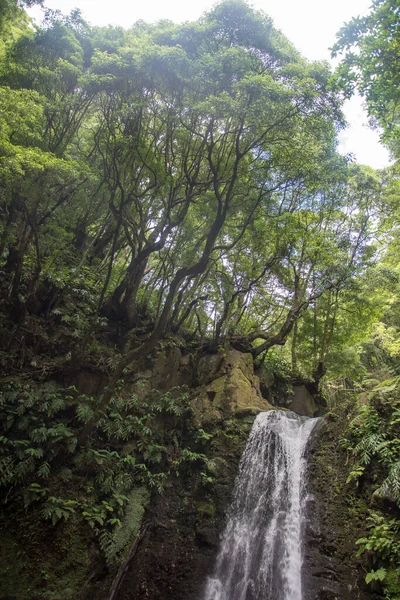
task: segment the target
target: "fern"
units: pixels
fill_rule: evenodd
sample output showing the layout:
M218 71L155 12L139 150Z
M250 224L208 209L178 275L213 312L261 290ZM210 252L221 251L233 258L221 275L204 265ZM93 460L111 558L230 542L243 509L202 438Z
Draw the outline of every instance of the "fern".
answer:
M98 536L100 547L104 555L108 567L111 567L115 561L116 556L115 555L115 546L114 537L111 532L105 529L98 530Z
M364 474L365 468L365 467L360 465L358 466L357 466L351 471L346 480L346 484L353 482L351 481L355 481L358 486L358 481L360 477Z
M53 496L49 497L42 510L42 515L45 520L51 520L54 526L58 521L63 520L67 520L70 518L71 514L75 513L75 508L80 504L76 501L71 499L65 500L58 497Z
M378 581L382 582L385 579L387 572L384 568L381 568L375 571L371 571L366 575L365 580L367 584L371 583L372 582Z
M399 461L391 465L388 477L384 481L376 493L383 497L390 497L394 499L400 506L400 461Z
M357 456L364 465L368 465L371 461L372 456L377 452L379 447L385 440L385 435L378 433L372 433L365 436L360 441L355 447L353 451L354 455Z
M358 481L359 476L365 472L368 465L375 467L373 474L380 476L380 483L373 494L400 504L400 443L399 434L400 412L400 377L398 376L377 385L368 395L366 403L365 398L356 408L354 417L350 423L345 441L343 445L353 458L353 464L347 482ZM400 560L400 521L382 513L371 513L368 519L369 525L368 535L356 541L359 548L357 556L365 554L376 568L366 574L366 583L381 582L387 598L393 597L389 591L391 578L397 577Z
M92 408L86 404L82 403L79 403L76 410L77 416L80 422L85 423L93 416L94 412Z

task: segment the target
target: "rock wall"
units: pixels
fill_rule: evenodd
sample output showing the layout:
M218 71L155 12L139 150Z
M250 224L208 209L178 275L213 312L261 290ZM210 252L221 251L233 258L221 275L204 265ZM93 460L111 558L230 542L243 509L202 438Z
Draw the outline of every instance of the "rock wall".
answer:
M248 416L229 420L219 430L214 429L214 435L207 452L210 461L214 462L213 483L208 483L203 481L200 473L194 470L181 479L171 478L165 492L152 507L147 516L148 526L146 533L128 570L118 595L118 600L137 600L145 598L151 600L199 600L207 577L212 571L218 548L219 537L222 531L227 507L229 503L239 461L254 417Z
M255 371L251 355L232 349L214 354L193 355L169 345L126 375L126 388L144 401L153 390L167 391L176 386L188 386L193 413L185 435L190 447L195 447L197 434L200 429L207 435L196 449L207 457L207 470L201 462L188 463L178 474L172 472L162 495L137 499L140 490L134 491L127 509L122 531L118 532L120 556L129 557L113 600L200 600L207 576L212 573L240 459L255 417L261 411L282 407L310 416L320 415L324 408L311 396L305 383L280 380L263 369ZM373 597L363 585L355 555L354 540L361 536L366 510L346 489L343 454L337 444L341 429L330 420L313 439L310 457L310 496L306 538L306 557L304 574L307 592L304 600L366 600ZM118 577L118 566L108 568L93 536L85 536L82 526L72 520L56 526L55 530L39 521L32 524L15 532L3 529L3 551L0 544L0 560L7 566L0 587L0 599L6 600L108 600ZM99 395L106 382L103 375L82 370L77 381L64 381L65 385L77 385L83 394ZM34 593L23 577L29 565L43 565L34 582ZM61 551L60 541L54 549L51 541L42 545L41 538L59 540L72 549L70 553ZM8 568L6 554L12 550L13 568Z
M195 426L206 430L213 438L204 450L213 468L213 483L205 483L197 471L188 472L185 478L177 480L171 477L166 493L153 505L147 516L148 526L134 559L128 569L118 596L118 600L138 600L144 598L152 600L200 600L207 576L212 573L218 548L219 538L225 524L226 511L230 501L238 466L253 420L258 412L272 409L276 406L287 408L308 416L315 416L321 412L321 407L302 384L292 385L286 381L276 379L262 368L255 372L251 355L233 349L223 353L204 355L197 361L195 369L187 356L178 356L174 350L174 370L169 374L168 382L184 382L191 387ZM165 352L160 352L151 371L164 374L163 378L158 381L161 386L165 381Z
M118 595L118 600L178 600L199 600L207 577L212 571L218 549L219 537L224 527L226 511L229 504L240 459L256 414L261 411L269 410L273 406L261 395L259 379L254 373L252 355L230 350L224 353L204 355L194 365L185 356L175 357L175 368L169 375L169 385L184 381L191 386L191 401L193 409L193 427L205 429L211 440L201 449L207 456L209 468L213 476L207 478L195 465L178 479L172 476L167 485L166 492L154 502L148 513L146 532L126 573ZM161 352L157 357L152 372L164 372L165 354ZM165 382L165 378L159 380L160 388Z
M122 585L114 599L132 598L197 600L214 561L240 458L255 416L259 411L271 409L271 405L261 394L259 381L254 373L252 357L234 350L213 354L190 354L174 346L165 346L151 358L147 358L125 375L125 390L145 402L154 390L167 391L176 386L187 386L193 411L191 417L183 419L179 436L185 446L207 456L207 469L202 461L185 464L179 468L179 473L172 472L162 495L152 494L151 499L137 497L141 488L133 490L126 508L122 529L116 530L113 543L119 559L126 560L130 547L135 549L133 558L126 566ZM0 600L108 600L113 586L118 576L118 564L108 563L92 530L76 515L53 526L42 519L40 504L16 516L11 505L0 512ZM83 367L74 378L66 373L63 380L53 383L57 387L76 386L80 392L89 396L99 396L108 380L103 374ZM205 440L197 441L199 428L206 432ZM167 418L157 426L168 428L170 424ZM86 485L83 479L75 482L75 486ZM60 487L71 485L60 480Z
M349 468L346 454L339 442L346 425L346 417L338 408L338 414L332 414L322 419L311 440L309 451L308 484L309 496L305 534L305 559L303 567L304 591L304 600L370 600L382 597L374 595L364 581L366 569L363 560L356 557L357 549L355 541L366 534L366 519L368 512L367 497L353 485L346 484Z

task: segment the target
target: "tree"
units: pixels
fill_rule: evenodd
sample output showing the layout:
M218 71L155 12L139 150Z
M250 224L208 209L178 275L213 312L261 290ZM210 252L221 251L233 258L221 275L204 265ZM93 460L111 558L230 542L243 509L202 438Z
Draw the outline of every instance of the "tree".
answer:
M36 4L43 5L43 0L17 0L17 2L14 0L2 0L0 7L0 34L4 33L4 29L8 23L16 18L22 18L24 20L22 8L25 6L32 6Z
M156 311L154 327L150 334L124 356L115 372L100 407L103 411L112 394L113 387L127 365L152 350L168 328L183 324L192 307L208 294L203 279L218 259L227 271L229 256L245 237L249 227L264 219L272 198L278 203L282 191L294 180L321 176L314 164L319 160L327 163L334 150L334 131L331 119L340 124L339 104L327 86L328 74L326 66L306 63L267 19L251 10L243 2L222 3L196 27L196 52L192 42L193 29L169 24L135 33L134 40L118 53L94 54L95 71L101 77L113 75L111 86L99 95L99 127L95 137L113 207L115 239L119 238L119 256L125 259L127 243L129 267L111 299L125 305L132 326L139 289L144 286L151 290ZM257 281L272 257L264 255L259 262L260 272L249 278ZM256 43L250 36L254 28Z
M345 91L346 96L350 96L356 87L365 99L371 120L383 129L383 140L388 143L395 155L399 157L400 129L400 55L399 51L400 43L399 8L397 3L392 0L373 0L371 13L364 17L355 17L338 32L338 40L333 48L332 55L345 54L337 72L338 85Z
M336 153L336 131L343 125L339 98L329 84L330 73L325 64L306 62L268 19L239 0L227 0L197 22L178 26L166 21L155 25L138 24L128 31L110 28L90 29L77 13L67 18L54 14L42 29L11 44L3 62L2 77L6 122L15 100L20 127L4 129L2 246L8 293L14 305L20 304L19 324L29 311L27 296L36 314L57 315L68 324L79 320L72 307L86 278L85 316L74 330L76 342L72 357L82 359L104 317L122 324L131 336L95 414L81 435L85 440L107 406L125 369L152 352L167 333L181 333L193 340L206 338L213 347L229 342L249 348L256 357L275 345L285 344L297 322L311 306L344 285L364 259L368 238L369 194L353 184L347 162ZM15 178L11 172L18 156L25 160ZM9 346L18 340L14 329Z

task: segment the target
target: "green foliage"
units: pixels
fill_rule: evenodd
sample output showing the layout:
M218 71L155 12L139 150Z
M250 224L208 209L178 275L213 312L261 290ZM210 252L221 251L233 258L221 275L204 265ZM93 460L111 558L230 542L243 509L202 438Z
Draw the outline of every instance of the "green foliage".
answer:
M99 424L96 439L90 447L78 448L77 441L80 426L93 414L95 399L78 395L75 388L65 390L49 384L36 385L31 382L8 380L2 383L0 399L1 428L0 433L0 462L2 473L1 485L5 488L5 498L16 506L23 506L26 510L40 507L39 515L54 526L73 517L87 523L94 532L110 565L118 552L122 551L121 542L115 542L115 532L122 526L129 499L138 487L159 494L163 492L165 483L171 470L178 475L207 467L207 456L188 447L181 437L191 415L187 389L177 387L163 394L154 390L146 402L128 394L122 383ZM193 434L196 442L207 440L211 437L202 430ZM209 475L204 473L204 483L210 483Z
M215 479L213 476L206 472L202 472L200 473L202 484L206 487L213 483L214 483Z
M188 389L185 387L172 387L171 389L155 398L151 405L154 411L171 415L178 418L188 416L192 413L192 408L189 402L189 398Z
M348 478L348 482L357 481L364 474L366 467L377 462L382 466L382 473L384 477L375 492L376 494L393 499L400 504L400 439L398 435L398 430L400 402L400 377L384 381L375 386L371 392L359 402L355 415L349 425L348 436L343 442L346 449L351 453L355 460L355 464Z
M44 520L50 520L54 526L58 521L62 520L67 520L70 518L71 514L75 513L75 509L79 503L74 500L68 500L51 496L50 496L45 503L42 512Z
M66 410L67 403L70 399L68 392L61 391L50 385L39 388L33 385L25 385L21 382L16 381L2 382L0 393L0 413L2 425L1 430L0 464L2 472L1 485L6 486L13 486L35 480L46 481L49 477L54 466L61 455L74 454L78 438L67 422L56 422Z
M359 480L362 475L363 475L365 470L365 466L361 465L356 465L349 474L346 480L346 484L350 483L354 480L356 483L357 486L359 481Z
M366 100L369 113L384 130L384 139L391 144L397 155L399 147L399 114L398 110L399 90L399 58L398 49L400 41L398 22L398 5L391 0L374 0L369 14L363 17L355 17L339 31L337 43L333 46L333 56L343 52L344 57L338 71L338 80L347 93L351 94L356 85Z
M358 553L360 555L367 551L372 552L375 559L379 558L386 559L390 558L394 562L398 562L400 548L398 535L399 531L399 523L396 519L386 520L384 516L376 513L371 513L368 518L369 524L369 533L368 537L359 539L356 544L360 546Z
M348 485L355 481L357 486L361 478L368 478L374 491L372 499L376 502L379 497L389 504L396 503L400 507L400 439L399 434L400 410L400 379L398 376L381 382L371 381L375 384L371 391L362 394L354 410L354 414L348 428L347 437L341 441L352 457L351 471L347 479ZM398 567L400 560L400 521L388 512L371 511L368 520L368 535L356 541L359 548L357 556L367 555L377 569L369 571L365 578L367 583L382 583L387 599L394 599L398 593L398 584L394 585L394 581L400 574Z
M68 351L63 353L65 363L85 357L112 371L118 353L110 353L103 335L109 321L125 323L132 332L133 347L152 350L165 333L185 330L192 338L213 337L215 346L232 337L244 338L243 344L266 338L273 345L283 345L295 321L303 316L315 294L321 299L333 285L337 290L368 259L370 203L376 199L374 178L351 169L336 151L335 133L342 125L339 97L328 84L330 73L323 63L308 64L265 14L254 10L243 1L225 0L197 23L178 25L166 23L123 30L116 28L89 28L77 10L67 17L51 11L42 27L11 40L0 69L0 119L4 120L0 142L0 192L5 202L0 217L0 256L6 303L6 343L27 366L22 332L8 324L26 322L35 331L40 323L46 335L58 328L68 340ZM99 415L87 412L78 418L94 422Z
M292 375L292 367L291 365L282 352L272 349L267 354L263 360L263 364L268 371L270 373L276 377L289 380Z
M213 438L213 434L205 432L202 428L199 428L195 433L196 442L197 441L205 443L207 442Z
M106 523L112 526L116 525L121 527L121 522L119 517L123 514L123 508L128 499L125 495L115 493L109 497L108 501L103 500L100 505L88 506L83 510L82 514L93 529L100 527L102 528Z
M366 575L365 580L367 584L372 582L375 581L380 581L380 582L384 580L387 574L385 569L381 568L375 571L371 571Z
M371 512L368 518L369 526L369 532L367 537L358 539L356 543L359 547L357 556L367 553L372 559L374 564L383 562L388 568L381 567L376 570L372 570L365 576L366 583L383 582L385 590L385 581L390 569L396 573L398 578L400 571L398 567L400 559L400 522L396 519L392 519L388 520L384 515ZM385 596L391 598L390 593Z

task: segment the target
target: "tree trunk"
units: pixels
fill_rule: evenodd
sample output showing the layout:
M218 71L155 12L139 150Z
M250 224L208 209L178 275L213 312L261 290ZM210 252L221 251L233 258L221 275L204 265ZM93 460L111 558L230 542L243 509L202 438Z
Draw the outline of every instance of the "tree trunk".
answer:
M298 321L296 320L294 324L293 331L292 343L291 348L292 370L296 372L297 366L297 358L296 349L297 343L298 325Z

